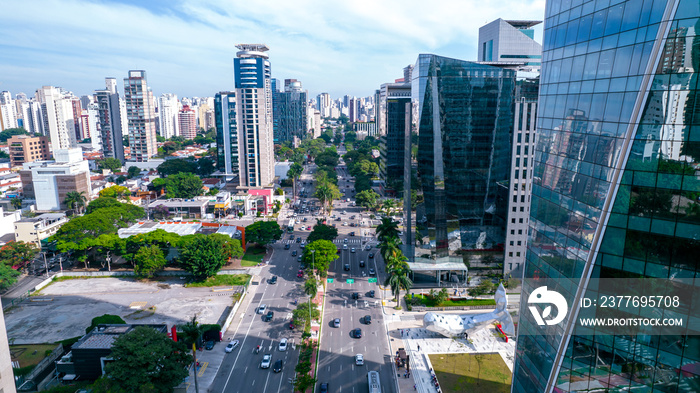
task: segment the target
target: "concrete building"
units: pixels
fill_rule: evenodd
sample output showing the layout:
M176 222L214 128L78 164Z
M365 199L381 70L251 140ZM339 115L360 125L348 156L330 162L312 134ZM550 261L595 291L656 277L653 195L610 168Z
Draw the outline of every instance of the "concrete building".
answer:
M35 217L27 218L22 218L14 223L14 227L15 241L22 241L26 243L34 243L37 247L41 248L41 242L56 233L61 226L65 224L68 220L65 213L44 213Z
M12 167L16 167L28 162L39 161L44 161L50 159L49 143L49 138L45 136L39 136L33 137L25 135L15 135L8 139L9 153Z
M0 309L0 392L5 393L16 393L16 388L10 353L9 345L4 317L4 312Z
M196 120L195 111L188 106L189 105L184 105L182 109L178 112L178 127L180 131L180 135L186 139L194 139L197 134L197 127Z
M2 91L4 92L0 92L0 131L10 128L14 128L18 127L16 108L15 107L14 101L11 97L11 93L7 91Z
M124 79L126 111L128 122L128 126L129 144L131 156L131 160L141 162L146 161L157 154L156 135L156 122L154 102L152 91L148 88L147 81L146 72L142 70L129 70L128 77Z
M97 106L98 116L98 121L100 128L100 138L101 146L104 157L115 158L123 162L125 161L123 142L124 129L122 127L120 99L117 89L116 78L105 78L106 89L95 91L95 98Z
M162 94L159 100L158 115L159 113L160 136L167 139L180 135L179 123L178 120L179 106L180 106L177 95L173 94Z
M541 21L515 20L504 20L500 18L479 28L478 47L478 61L487 63L494 62L519 64L525 69L539 72L542 56L542 46L534 40L534 32L533 27L541 23Z
M73 114L73 102L71 98L71 94L60 88L49 86L44 86L36 91L36 99L41 104L44 123L44 129L48 131L48 135L50 139L52 151L73 148L77 146L75 127L75 120Z
M320 93L317 97L317 108L321 114L321 116L326 118L331 117L331 107L332 101L328 93Z
M68 209L64 202L66 194L73 191L83 192L86 197L91 196L91 186L88 160L83 160L81 148L54 151L54 161L36 161L23 164L23 168L20 172L25 198L36 200L37 211L62 210Z

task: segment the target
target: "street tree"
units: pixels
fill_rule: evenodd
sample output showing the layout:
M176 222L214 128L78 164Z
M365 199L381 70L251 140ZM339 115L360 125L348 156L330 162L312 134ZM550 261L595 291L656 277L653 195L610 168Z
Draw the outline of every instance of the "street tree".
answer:
M166 259L162 250L157 245L151 245L151 246L139 248L134 257L134 273L139 276L151 278L157 272L163 269L166 264Z
M377 239L381 242L388 239L393 238L398 238L398 234L399 232L398 227L398 223L389 217L383 217L380 224L376 229Z
M332 208L333 201L340 199L342 195L336 185L329 182L325 182L327 183L317 184L316 191L313 196L317 197L325 210L330 212Z
M180 265L187 271L193 274L196 280L201 281L216 274L225 264L228 260L222 247L220 242L205 235L199 234L182 237L180 246L178 250L180 255L179 260Z
M166 188L168 197L173 198L192 198L202 194L202 188L203 184L201 178L192 173L177 173L166 177Z
M101 160L97 160L97 162L98 168L103 169L108 169L113 172L120 172L122 168L122 163L119 159L108 157Z
M239 239L234 239L226 235L220 234L214 234L208 235L218 242L222 248L224 252L226 259L234 258L239 259L243 256L245 252Z
M64 203L68 208L68 209L77 211L79 215L85 206L87 202L87 198L84 191L71 191L65 194Z
M133 178L137 176L141 173L141 171L138 167L134 166L130 166L127 171L127 176L129 179Z
M279 225L276 221L258 221L245 227L245 238L247 243L255 243L261 246L264 246L273 242L281 239L283 232Z
M21 209L22 207L22 199L18 197L15 197L11 199L11 205L16 209Z
M12 286L17 281L17 277L21 274L19 271L14 269L6 264L0 262L0 291L4 290Z
M397 267L389 268L387 270L387 276L384 285L390 287L395 300L397 303L401 290L409 291L412 286L413 282L408 276L410 272L407 263L400 263L394 262L390 264ZM403 255L400 256L405 259ZM388 267L389 263L387 263Z
M314 276L311 276L305 281L304 286L304 290L305 294L309 296L312 299L316 296L318 288L318 282Z
M376 209L378 203L379 195L375 191L370 189L371 190L365 190L355 195L355 199L358 204L370 210Z
M189 374L187 367L192 360L192 356L188 354L185 344L173 341L166 334L159 332L152 328L143 326L135 328L128 333L116 339L112 345L110 357L112 361L106 364L105 368L104 385L99 389L108 388L97 392L130 393L144 393L148 392L163 393L172 392L174 387L180 384Z
M315 319L316 320L320 318L320 313L317 304L312 302L305 302L297 305L297 308L293 312L293 321L296 326L300 325L304 322L308 322ZM311 309L310 314L309 313L309 309Z
M203 177L207 177L213 173L215 169L215 161L208 157L203 157L197 160L198 169L197 173Z
M188 173L196 173L198 168L197 164L191 160L181 159L174 159L170 160L167 160L161 164L157 168L158 173L159 171L160 176L165 177L179 173L187 172Z
M124 199L132 194L131 193L128 188L123 186L116 185L104 189L99 191L99 196L104 197L120 199Z
M113 197L99 197L89 203L86 210L86 214L90 214L95 211L104 208L119 207L123 204L117 200Z
M0 263L11 267L15 266L16 267L22 266L33 259L39 250L37 246L33 243L27 243L23 241L12 241L3 246L0 250Z
M302 258L302 261L308 266L316 270L317 274L321 277L325 277L329 268L331 262L338 259L337 250L338 250L336 246L332 241L326 240L316 240L306 245Z
M313 242L317 240L325 240L332 241L338 236L338 232L337 228L321 223L317 223L313 228L313 230L307 238L307 242Z
M299 176L303 173L303 166L298 162L294 162L289 168L287 172L287 177L292 179L293 189L293 195L296 196L296 181Z

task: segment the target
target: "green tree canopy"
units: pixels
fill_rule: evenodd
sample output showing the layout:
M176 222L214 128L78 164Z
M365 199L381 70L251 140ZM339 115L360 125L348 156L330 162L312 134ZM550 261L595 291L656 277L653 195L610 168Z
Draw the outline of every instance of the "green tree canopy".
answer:
M318 155L315 160L317 165L333 167L337 166L339 162L339 156L335 149L331 148L327 148L327 149Z
M203 184L201 178L192 173L177 173L166 177L166 188L168 197L173 198L192 198L202 194L202 186Z
M90 326L86 330L86 334L93 330L96 327L101 324L127 324L120 316L108 314L104 314L101 316L93 318Z
M162 178L156 178L151 181L151 186L153 190L159 193L164 189L166 188L166 184L167 184L166 180Z
M173 159L171 160L167 160L158 166L157 170L161 176L165 177L171 175L179 173L197 173L198 167L196 163L190 160L182 159Z
M370 189L371 190L365 190L361 192L356 194L355 199L357 203L364 207L368 209L376 209L380 195L374 191Z
M17 278L20 274L20 272L5 264L0 264L0 290L4 290L12 286L17 280Z
M141 171L138 167L134 166L130 166L127 171L127 175L129 179L133 178L137 176L141 173Z
M263 246L271 243L274 241L281 239L283 232L279 225L276 221L258 221L245 227L245 240L249 243L255 243Z
M139 248L134 257L134 270L135 274L141 277L153 277L154 274L164 268L166 264L166 259L162 250L157 245L150 245L152 246Z
M20 266L33 259L39 250L37 246L33 243L26 243L23 241L15 241L5 244L0 251L0 263L11 267L16 266Z
M100 169L108 169L112 171L113 172L120 172L122 168L123 164L120 160L115 158L107 157L96 162L97 164Z
M213 173L215 169L216 162L208 157L202 157L197 161L198 169L197 173L203 177L207 177Z
M183 269L193 274L197 280L201 281L216 274L224 265L227 261L225 252L220 241L207 235L199 234L182 237L179 249L179 262Z
M68 209L75 210L80 213L85 206L87 201L87 198L84 191L71 191L65 194L64 202Z
M303 255L303 261L306 265L315 269L321 277L325 277L329 268L331 262L338 259L337 248L333 242L328 240L316 240L306 245Z
M169 393L187 377L189 373L187 367L192 362L192 356L188 354L186 346L182 343L173 341L165 334L148 327L137 327L128 333L116 339L112 345L111 358L114 360L105 366L105 375L102 380L109 388L101 393L151 393Z
M226 259L234 258L239 259L243 256L245 252L239 239L234 239L229 236L215 233L215 234L208 235L220 243L225 255Z
M89 203L87 207L86 214L89 214L99 209L106 208L115 207L119 207L123 204L112 197L99 197Z
M99 197L117 198L117 199L121 198L125 198L131 195L131 193L128 188L123 186L116 185L104 189L99 191Z
M21 127L17 128L8 128L0 132L0 142L4 143L8 142L6 141L13 136L18 135L30 135L28 131Z
M313 228L313 230L310 234L307 239L308 242L313 242L317 240L327 240L332 241L338 236L338 232L337 228L321 223L317 223Z

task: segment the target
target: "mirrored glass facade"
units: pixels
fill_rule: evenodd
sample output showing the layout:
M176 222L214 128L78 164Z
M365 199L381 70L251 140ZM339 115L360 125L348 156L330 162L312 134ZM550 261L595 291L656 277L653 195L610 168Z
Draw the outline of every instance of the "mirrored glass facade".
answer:
M510 139L513 123L513 100L515 89L515 71L459 60L432 55L420 55L412 75L412 94L416 112L418 134L413 138L407 138L405 154L410 155L411 171L404 174L405 222L410 224L403 240L406 247L405 253L411 262L430 264L450 263L462 269L471 256L482 257L496 250L502 260L507 203L507 190L502 183L510 177Z
M574 324L578 301L592 290L586 286L589 278L620 278L653 277L691 284L700 282L700 88L697 84L700 64L700 6L699 0L547 1L529 238L514 374L513 392L575 391L700 392L700 307L697 296L683 299L676 311L690 322L684 335L604 335ZM569 316L562 325L538 326L527 308L528 295L540 285L550 285L564 295L571 307Z

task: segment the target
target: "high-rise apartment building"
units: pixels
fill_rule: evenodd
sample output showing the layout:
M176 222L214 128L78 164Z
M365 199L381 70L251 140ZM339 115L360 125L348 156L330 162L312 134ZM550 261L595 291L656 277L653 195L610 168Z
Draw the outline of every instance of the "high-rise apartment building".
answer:
M317 107L320 112L322 117L326 117L326 118L331 116L331 107L332 101L328 93L320 93L317 97Z
M144 162L157 153L156 136L156 121L153 95L147 84L146 72L142 70L130 70L127 77L124 81L126 111L128 123L129 146L131 154L131 161Z
M482 62L507 62L520 65L524 68L528 68L538 72L541 64L542 46L534 40L534 31L533 27L541 23L541 21L505 20L499 19L479 28L478 49L478 60Z
M180 132L178 118L179 108L180 106L177 95L173 94L169 94L165 93L159 99L159 122L160 136L166 139L169 139L175 136L180 136Z
M4 92L0 92L0 131L10 128L14 128L18 127L17 117L14 101L11 97L11 93L7 91L2 91Z
M698 166L700 159L700 129L697 125L700 90L696 83L700 67L697 29L700 24L699 2L681 0L631 1L547 1L546 10L534 172L530 221L530 235L523 287L512 392L535 392L592 391L700 392L700 329L698 325L698 278L700 274L700 214ZM653 324L626 324L616 332L599 323L584 326L580 316L602 317L606 315L619 322L646 320L651 317L674 318L683 329ZM561 322L542 321L546 304L536 304L534 291L545 286L547 292L556 291L562 298L556 307L563 316ZM653 283L655 287L635 292L625 283L602 286L601 280L623 279ZM630 306L603 304L601 294L609 298L632 298ZM672 302L666 302L668 293L681 295ZM664 299L664 304L648 302L649 297Z
M60 88L49 86L44 86L36 91L36 99L41 105L44 123L44 129L48 131L48 135L50 139L52 150L56 150L73 148L77 146L75 127L75 120L73 116L73 102L71 98L72 94Z
M404 159L405 141L408 135L410 146L410 139L412 124L411 83L407 83L390 83L382 84L379 90L379 99L377 117L377 128L381 139L380 162L380 169L382 177L389 188L403 192L404 170L406 163Z
M214 99L215 117L215 121L217 133L217 169L224 177L226 181L231 181L239 178L240 172L240 140L238 128L238 116L236 92L220 92L215 95Z
M294 138L303 139L309 130L309 120L307 114L307 101L308 93L302 89L302 83L295 79L286 79L283 92L274 93L274 109L273 107L275 121L274 134L274 138L277 143L281 143L285 141L293 141Z
M100 128L100 139L103 155L106 157L119 159L123 163L125 160L123 142L123 131L121 117L121 111L120 98L117 89L116 78L105 78L105 84L106 86L104 90L97 90L94 95L97 107L98 116L98 120Z
M185 138L190 140L195 138L197 133L197 129L195 111L191 109L188 105L184 105L178 114L178 127L180 130L181 136Z
M28 162L48 160L50 158L49 145L49 138L45 136L39 136L15 135L8 139L9 153L12 167L16 167Z
M432 275L431 281L465 279L465 261L473 266L487 262L488 255L499 254L502 258L507 202L503 197L503 182L508 180L510 163L510 137L513 121L512 109L515 85L515 71L433 55L421 54L412 73L411 91L417 110L417 142L405 144L404 157L404 236L405 253L417 279L422 275ZM462 272L454 278L450 272Z

